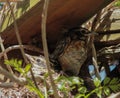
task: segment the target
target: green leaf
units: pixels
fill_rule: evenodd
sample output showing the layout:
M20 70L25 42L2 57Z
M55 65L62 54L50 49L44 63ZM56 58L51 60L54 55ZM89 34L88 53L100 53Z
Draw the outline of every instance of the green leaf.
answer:
M15 70L23 74L24 72L25 71L21 68L15 68Z
M79 93L84 94L88 91L87 90L86 87L81 87L78 89Z
M74 98L85 98L85 94L78 94L74 96L76 97Z
M13 59L12 58L11 63L14 67L19 67L18 62L17 64L17 59Z
M61 76L57 78L56 81L57 82L65 80L68 81L68 80L65 76Z
M34 92L34 88L32 86L28 85L25 86L32 92Z
M115 85L110 85L112 86L109 86L111 90L115 92L119 91L120 87L119 89L119 86Z
M31 64L27 64L25 68L24 69L25 73L26 73L30 70L31 66Z
M42 92L35 87L33 86L28 85L26 86L31 92L35 92L39 97L40 98L44 98L44 96Z
M44 75L45 80L49 75L47 71Z
M9 60L5 60L4 63L4 64L9 65L10 65Z
M95 91L95 92L99 98L102 98L102 90L98 89Z
M119 79L117 78L113 78L110 83L110 85L113 84L118 84L119 83Z
M48 91L48 95L53 95L54 93L55 92L51 89L49 90Z
M14 67L14 63L12 59L10 60L6 60L5 59L4 64L9 65Z
M103 82L105 86L106 85L110 82L111 79L108 77L106 77Z
M58 88L59 90L64 92L65 91L66 91L65 83L63 82L62 82L58 84Z
M108 95L106 96L110 95L110 89L107 87L105 87L104 90L105 95Z
M37 95L38 93L39 98L44 98L44 96L42 92L36 88L31 79L27 78L28 84L27 86L29 90L35 92Z
M20 59L19 61L16 59L12 59L10 60L6 60L5 59L4 64L12 66L16 68L19 67L21 67L22 63L22 61Z
M115 2L115 6L120 6L120 0L119 0Z
M19 60L17 63L20 68L22 64L22 60Z
M94 80L94 84L97 88L98 87L101 85L101 81L97 78L95 78Z
M72 84L76 84L79 85L80 83L79 77L71 77L70 79L72 83Z

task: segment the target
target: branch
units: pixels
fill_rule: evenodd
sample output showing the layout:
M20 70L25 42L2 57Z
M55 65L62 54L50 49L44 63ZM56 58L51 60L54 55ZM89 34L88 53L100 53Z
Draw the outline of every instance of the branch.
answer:
M15 87L15 83L11 82L9 83L1 83L0 86L2 88L11 88Z
M18 28L15 16L14 17L14 13L9 1L10 0L6 0L7 3L11 11L11 14L13 18L14 22L15 33L19 44L20 45L20 49L22 54L25 61L26 63L27 61L27 60L25 56L24 50L22 46L22 40L21 40Z
M15 82L20 85L22 86L27 84L27 82L26 78L20 77L22 78L18 77L17 77L13 74L12 74L1 67L1 64L0 66L0 73L2 74L14 82ZM44 82L44 78L40 76L36 75L38 76L35 76L35 80L39 82ZM10 87L11 86L15 86L13 84L15 83L10 84L12 83L8 84L6 84L8 85L4 87L6 87L9 86ZM5 84L0 84L0 87L3 86L3 88ZM32 79L32 76L28 75L30 76L27 77ZM50 85L46 82L48 86Z
M3 6L3 11L1 12L0 19L1 17L0 25L0 29L1 27L5 17L4 16L5 8ZM5 49L2 38L1 37L0 35L0 44L2 52L5 50ZM12 74L13 72L12 68L8 65L6 65L7 68ZM4 55L4 59L6 59L7 61L8 57L6 53L5 52Z
M5 46L4 48L3 42L1 36L0 37L0 44L2 52L6 51L5 50ZM8 65L6 65L7 68L10 72L11 73L13 74L13 72L12 68ZM4 59L8 60L8 57L6 53L3 54L4 58Z
M47 12L48 8L49 0L45 0L45 1L42 14L42 23L41 27L42 31L42 38L44 53L45 57L47 66L48 72L50 79L51 84L54 91L54 96L55 98L59 98L55 84L53 79L52 74L50 67L50 62L48 53L48 49L46 37L46 24L47 16Z
M8 5L11 11L11 14L13 18L14 22L15 33L19 44L20 45L20 49L23 57L26 64L30 63L29 62L26 57L25 54L24 50L22 46L22 40L21 40L18 28L15 16L14 17L14 13L9 1L10 0L6 0L6 2ZM31 68L30 71L31 72L32 78L37 89L39 89L39 88L35 80L34 74L33 73Z
M25 85L26 83L26 79L24 78L19 78L7 71L0 66L0 73L4 75L8 78L17 83L20 85Z
M5 53L9 53L8 52L16 49L20 49L20 45L15 45L11 46L7 48L2 52L0 54L0 59ZM33 46L29 45L22 45L23 48L27 50L33 51L43 54L42 50L39 49Z
M100 79L102 77L100 77L98 68L97 59L96 51L94 43L94 35L95 34L91 35L91 40L92 54L92 58L93 64L95 68L95 71L96 77ZM97 24L99 21L101 14L102 11L100 11L100 13L99 11L93 21L91 29L92 33L93 32L97 29L95 29L97 25Z

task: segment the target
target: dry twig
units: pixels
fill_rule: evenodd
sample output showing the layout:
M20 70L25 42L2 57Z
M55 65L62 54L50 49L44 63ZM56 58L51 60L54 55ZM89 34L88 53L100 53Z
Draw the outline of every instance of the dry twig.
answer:
M0 16L1 21L0 22L0 30L3 23L5 17L4 16L5 9L3 5L3 9ZM2 38L1 37L0 35L0 44L2 52L6 51L5 50L5 49ZM6 65L6 66L8 70L9 71L11 71L9 72L13 74L13 72L12 68L8 65ZM4 55L4 59L6 59L7 61L8 57L6 53L2 54Z
M13 81L14 81L20 85L25 85L26 83L26 79L24 78L19 78L17 77L13 74L12 74L4 69L0 66L0 73L4 75L8 78L12 80Z
M15 82L20 85L22 86L27 84L27 82L26 78L22 77L17 77L13 74L12 74L6 70L4 69L0 66L0 73L4 75L8 78L14 82ZM38 76L35 76L35 80L39 82L44 82L44 78L40 76L36 75ZM5 87L5 84L3 82L1 85L0 83L0 87L4 87L6 88L7 87L14 86L14 83L10 84L12 83L8 83ZM49 85L46 81L46 84L49 88ZM29 76L27 77L31 78L33 77Z
M10 88L15 87L15 83L11 82L9 83L1 83L0 86L2 88Z
M9 52L10 51L17 49L20 49L20 45L15 45L11 46L7 48L2 52L0 54L0 59L3 55L4 57L4 54ZM33 46L29 45L22 45L23 48L27 50L33 51L43 54L42 50L39 49Z
M95 71L96 77L100 79L102 77L100 77L98 68L97 59L96 51L94 43L94 35L95 34L91 35L91 40L92 54L92 58L93 64L95 68ZM92 32L94 32L97 25L99 21L101 14L101 10L100 13L99 11L93 21L91 29Z
M53 79L52 74L50 67L50 62L49 57L47 44L46 35L46 24L47 16L47 12L48 8L49 0L45 0L44 7L43 6L42 20L42 28L41 26L42 32L42 38L44 53L45 57L48 71L50 79L51 84L54 91L54 96L55 98L59 98L55 84Z
M14 17L14 13L9 1L10 0L6 0L6 2L8 5L11 11L11 14L13 18L14 22L15 33L19 44L20 45L20 49L23 57L26 64L30 63L29 62L26 57L25 54L24 50L22 46L22 40L21 40L18 28L15 16ZM37 88L38 89L39 89L37 84L35 80L34 74L33 73L31 68L30 70L32 77L33 80L35 85Z

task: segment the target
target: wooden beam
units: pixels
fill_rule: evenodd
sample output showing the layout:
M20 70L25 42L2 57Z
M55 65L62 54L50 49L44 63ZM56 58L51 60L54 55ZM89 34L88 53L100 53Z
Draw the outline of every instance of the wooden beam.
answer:
M54 47L56 42L60 39L62 35L61 30L64 28L70 29L69 28L77 26L82 24L97 13L100 10L106 6L114 0L76 0L78 1L74 0L51 0L50 3L48 10L47 27L47 39L50 47ZM40 0L33 8L28 11L17 20L18 25L20 32L21 38L22 36L23 43L30 43L31 39L34 35L39 35L38 37L41 43L40 33L41 31L41 14L43 6L44 0ZM17 44L16 36L15 36L13 24L12 24L4 30L1 34L2 38L4 39L4 43L7 44Z
M25 0L9 0L9 2L18 2L23 1ZM6 2L6 0L0 0L0 2Z

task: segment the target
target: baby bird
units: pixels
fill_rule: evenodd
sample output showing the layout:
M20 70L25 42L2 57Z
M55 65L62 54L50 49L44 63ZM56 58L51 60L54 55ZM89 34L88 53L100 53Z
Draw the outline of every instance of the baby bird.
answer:
M28 59L32 65L32 70L35 76L42 75L44 75L47 71L46 61L44 56L40 55L41 56L34 56L27 54L25 54ZM31 72L27 73L30 74L30 73Z

